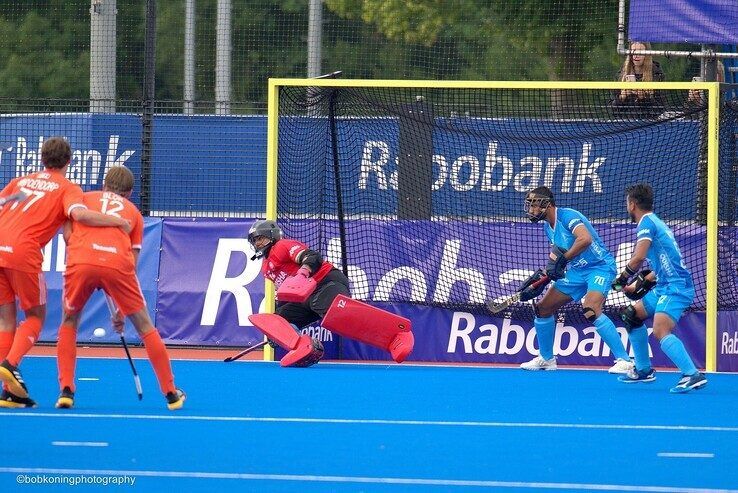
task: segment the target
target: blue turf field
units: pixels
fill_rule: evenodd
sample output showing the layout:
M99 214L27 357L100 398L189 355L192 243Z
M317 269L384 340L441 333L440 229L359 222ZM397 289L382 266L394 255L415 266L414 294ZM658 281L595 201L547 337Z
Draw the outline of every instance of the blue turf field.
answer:
M75 409L63 411L52 408L57 395L55 358L33 357L23 360L24 375L40 408L33 410L0 410L0 425L5 435L0 472L1 491L22 491L39 486L19 485L16 478L86 477L122 474L135 477L134 486L109 486L104 488L146 491L414 492L419 491L699 491L738 490L738 374L710 375L707 388L683 396L667 393L679 375L661 371L653 384L623 385L603 371L567 370L534 373L497 368L321 363L309 369L282 369L276 363L174 361L177 383L189 393L184 411L168 412L147 361L137 360L144 387L144 401L138 402L126 360L80 359L77 377L100 379L79 381ZM62 484L55 487L69 491L102 490L103 486Z

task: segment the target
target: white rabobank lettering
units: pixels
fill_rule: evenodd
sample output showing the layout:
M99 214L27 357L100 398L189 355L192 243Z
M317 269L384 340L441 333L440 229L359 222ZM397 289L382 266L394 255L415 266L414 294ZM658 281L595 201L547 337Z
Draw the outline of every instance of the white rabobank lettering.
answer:
M727 332L723 332L721 344L721 354L728 355L733 355L738 354L738 331L733 332L732 336Z
M59 234L54 237L43 247L42 252L43 259L42 262L42 271L49 272L52 270L52 264L53 262L55 272L64 272L66 267L65 265L66 255L66 244L62 234Z
M122 165L134 154L136 150L125 150L118 155L120 135L110 135L108 143L104 167L102 163L102 157L100 151L93 149L73 149L71 160L66 176L69 180L80 185L98 185L108 168ZM43 135L38 137L36 149L31 149L25 137L17 137L15 146L5 150L15 153L15 176L17 177L44 170L41 161L41 148L45 139Z
M587 180L591 181L592 191L595 193L602 193L602 185L601 180L597 172L598 168L605 162L605 158L601 157L595 159L589 164L589 157L592 147L592 143L585 143L583 146L575 183L574 192L579 193L585 191L585 187Z
M485 161L485 165L481 187L481 191L491 191L495 192L504 190L508 185L514 172L512 161L505 156L497 156L498 143L491 140L488 144ZM493 177L500 175L500 178L495 182Z
M227 292L231 293L236 304L239 326L251 325L247 318L253 312L251 296L245 285L254 281L259 274L261 264L261 260L250 261L252 249L247 239L243 238L221 238L219 241L206 293L200 324L206 326L214 326L223 293ZM228 277L228 267L233 253L242 254L246 260L246 264L242 272L234 277Z
M467 312L453 312L447 348L448 353L462 352L466 354L491 354L514 355L526 352L532 355L539 353L535 345L535 328L514 324L508 319L503 319L501 328L491 322L476 327L476 316ZM603 342L597 333L595 327L586 327L580 331L574 327L557 323L554 345L554 353L559 356L569 356L575 353L584 357L610 357L610 349ZM628 342L627 333L623 327L616 328L626 348ZM648 354L652 355L650 347ZM653 330L649 328L649 334Z
M457 267L457 263L462 240L446 240L444 244L444 250L441 256L441 262L436 289L433 296L433 301L442 303L450 300L451 290L457 282L463 283L467 286L468 298L471 303L484 303L486 296L486 285L484 277L482 273L472 268L461 268Z
M591 158L593 143L583 143L581 153L578 160L570 156L543 157L539 156L523 156L516 165L500 149L499 142L489 140L484 160L473 154L462 154L454 159L438 154L432 156L435 177L432 187L433 192L447 186L456 191L464 192L475 190L498 192L512 187L515 191L523 192L542 184L562 193L591 191L595 193L602 193L602 185L598 170L606 162L604 157ZM365 141L361 153L358 187L361 191L369 188L375 179L377 190L397 190L397 156L393 157L393 151L387 141Z
M44 168L41 162L41 150L44 140L44 136L39 136L37 143L37 148L34 150L30 149L27 140L23 137L16 138L15 155L15 175L16 177L40 171ZM13 151L12 147L7 151Z
M541 159L537 157L526 157L521 160L520 165L521 171L515 176L514 185L515 191L524 192L536 187L540 182L541 173L543 168L543 163Z
M554 189L555 176L558 170L559 166L563 167L563 171L561 181L561 186L560 191L563 193L569 193L571 190L571 183L573 179L575 168L575 162L573 158L569 157L561 157L557 158L548 158L547 161L546 171L543 185L552 189ZM522 191L530 190L530 188L527 189Z
M432 185L432 191L437 191L441 189L447 180L449 171L447 161L445 157L441 155L433 155L433 164L438 168L437 176Z
M370 295L369 290L369 282L368 277L365 271L359 267L350 265L347 269L348 277L350 281L350 290L354 299L364 300L369 299ZM326 259L340 270L342 268L341 251L341 245L340 238L332 238L329 242L326 251ZM422 296L419 300L423 300L426 292L425 283L423 283Z
M476 185L479 179L480 173L480 166L479 161L475 156L467 155L458 158L453 162L449 179L451 187L457 191L468 191L473 189ZM461 180L461 176L467 177L463 183Z
M312 338L320 340L322 342L333 342L333 336L332 332L328 330L321 326L309 326L301 329L301 333L309 336Z
M387 190L389 183L387 176L388 170L385 169L390 158L390 153L389 146L386 142L380 141L367 141L364 145L362 154L359 181L358 185L360 190L367 189L367 183L370 174L376 174L377 186L379 190Z

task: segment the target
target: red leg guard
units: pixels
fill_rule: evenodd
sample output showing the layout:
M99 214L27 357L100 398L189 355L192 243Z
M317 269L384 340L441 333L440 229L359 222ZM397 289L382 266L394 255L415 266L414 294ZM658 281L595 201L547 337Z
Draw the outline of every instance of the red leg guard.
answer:
M296 348L288 352L280 361L281 367L307 367L316 363L323 357L324 350L321 342L306 335L299 336L299 341Z
M414 339L411 329L411 322L407 319L356 300L343 295L338 295L334 300L320 325L342 336L348 337L384 350L390 352L393 360L399 363L405 360L412 351L414 343Z
M248 317L254 326L265 334L271 340L275 342L287 351L297 348L300 336L290 324L281 316L274 314L253 314Z

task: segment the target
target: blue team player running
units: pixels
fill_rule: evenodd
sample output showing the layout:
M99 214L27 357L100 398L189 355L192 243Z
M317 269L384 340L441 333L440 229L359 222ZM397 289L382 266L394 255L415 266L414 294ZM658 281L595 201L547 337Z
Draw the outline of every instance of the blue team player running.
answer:
M643 321L653 315L653 331L663 351L682 372L682 376L675 387L671 388L671 393L683 393L706 386L707 380L696 368L683 343L672 331L685 310L691 305L695 294L693 282L671 229L653 212L653 190L648 184L637 184L626 189L627 210L632 221L637 223L636 245L632 256L624 270L613 283L613 289L622 290L630 298L638 301L622 310L621 317L628 331L635 358L635 368L626 375L619 376L619 380L626 383L649 382L655 380L655 373L651 366L648 344L648 333ZM641 271L632 283L628 284L629 279L635 275L646 258L652 270Z
M535 325L540 355L520 366L526 370L555 370L557 365L553 350L555 331L554 312L572 300L582 300L583 316L595 326L598 334L610 348L616 360L608 372L625 374L632 370L633 366L612 320L603 313L602 306L617 272L615 260L587 218L575 209L556 207L552 191L546 187L538 187L528 193L525 199L525 209L530 221L537 222L543 220L544 230L552 246L550 257L545 270L539 270L521 285L522 301L536 298L543 290L546 284L535 288L531 284L545 276L555 282L536 306Z

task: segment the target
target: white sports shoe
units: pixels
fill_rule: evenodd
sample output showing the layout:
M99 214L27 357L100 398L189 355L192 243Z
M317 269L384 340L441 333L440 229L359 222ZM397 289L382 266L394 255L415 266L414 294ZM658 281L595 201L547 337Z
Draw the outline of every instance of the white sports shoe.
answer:
M533 358L530 362L522 363L520 366L521 369L533 371L540 370L557 370L557 364L555 356L548 360L544 359L540 355Z
M613 374L627 374L635 368L633 361L620 358L615 360L614 365L608 369L608 373Z

